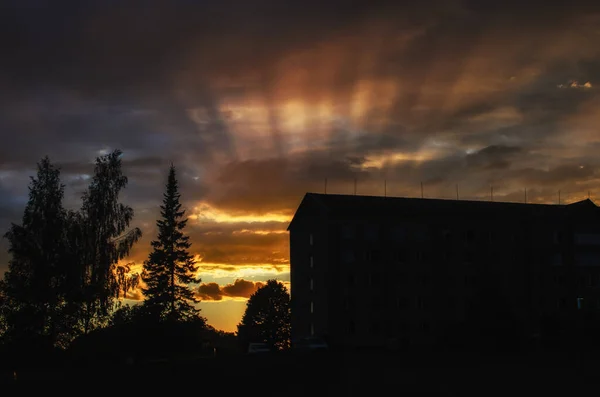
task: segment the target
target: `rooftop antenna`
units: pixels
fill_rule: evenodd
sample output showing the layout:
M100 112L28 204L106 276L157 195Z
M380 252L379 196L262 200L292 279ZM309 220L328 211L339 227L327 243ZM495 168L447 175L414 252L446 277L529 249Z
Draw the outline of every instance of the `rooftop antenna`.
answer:
M494 201L493 196L493 186L490 186L490 195L492 203Z
M459 200L459 193L458 184L456 184L456 199Z
M387 197L387 182L384 178L384 197Z
M559 189L558 191L558 204L560 205L561 204L560 191Z
M354 181L354 195L358 194L357 193L357 179L355 176Z
M422 181L420 185L421 189L421 198L422 198L424 197L423 192L423 183Z
M589 189L588 192L588 199L592 198L591 197Z
M324 185L324 193L327 194L327 178L325 178Z
M527 190L525 187L524 192L524 201L526 205L527 202Z

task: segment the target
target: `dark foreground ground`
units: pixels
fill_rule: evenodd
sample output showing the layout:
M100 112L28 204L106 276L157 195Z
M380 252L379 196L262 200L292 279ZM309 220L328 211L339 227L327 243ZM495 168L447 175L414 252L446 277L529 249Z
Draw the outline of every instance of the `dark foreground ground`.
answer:
M342 396L402 396L425 395L455 396L470 395L484 396L497 395L574 395L581 392L597 392L600 388L600 360L592 354L583 357L565 353L492 354L484 355L469 353L417 354L394 354L362 353L328 354L304 356L293 355L213 357L173 362L158 362L128 365L118 364L97 367L71 366L17 371L16 382L12 373L3 373L5 384L44 384L57 383L119 385L124 383L150 385L158 387L170 386L172 391L182 384L177 380L187 380L197 384L197 389L218 390L219 396L246 394L268 396L309 396L313 395Z

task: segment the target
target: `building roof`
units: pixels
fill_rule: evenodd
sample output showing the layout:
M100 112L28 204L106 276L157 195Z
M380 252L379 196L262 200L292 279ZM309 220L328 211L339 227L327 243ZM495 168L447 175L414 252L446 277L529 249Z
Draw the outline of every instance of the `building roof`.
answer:
M565 209L580 211L587 211L598 208L594 202L588 199L569 204L547 204L483 201L422 198L351 195L311 193L306 193L287 230L289 230L295 219L300 216L301 209L305 206L318 206L330 216L385 216L416 211L430 213L501 214L508 210L513 214L518 213L529 214L535 211L546 214L557 213L563 213Z

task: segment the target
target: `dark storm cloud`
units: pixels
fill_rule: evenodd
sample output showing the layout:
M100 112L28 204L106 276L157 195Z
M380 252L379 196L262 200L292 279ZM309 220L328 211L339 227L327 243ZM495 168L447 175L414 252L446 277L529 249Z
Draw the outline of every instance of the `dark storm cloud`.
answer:
M202 300L208 300L219 301L223 299L223 297L235 297L248 298L266 283L261 282L255 282L241 279L237 279L231 284L227 284L223 286L213 282L209 283L202 283L198 288L197 297Z
M470 167L491 168L508 168L510 165L510 158L515 155L521 152L521 148L508 146L493 145L484 148L476 152L466 156L467 165Z

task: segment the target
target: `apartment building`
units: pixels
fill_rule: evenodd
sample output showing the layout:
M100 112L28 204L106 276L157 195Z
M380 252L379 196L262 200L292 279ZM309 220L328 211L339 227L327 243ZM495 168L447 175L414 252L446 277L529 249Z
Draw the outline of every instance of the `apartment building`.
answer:
M566 205L527 204L515 203L306 193L289 226L292 297L292 337L323 336L333 345L357 347L363 346L382 347L395 343L414 345L434 343L466 320L473 307L481 307L481 296L491 291L530 334L539 333L541 318L551 316L566 322L580 310L600 310L600 225L598 208L590 199Z

